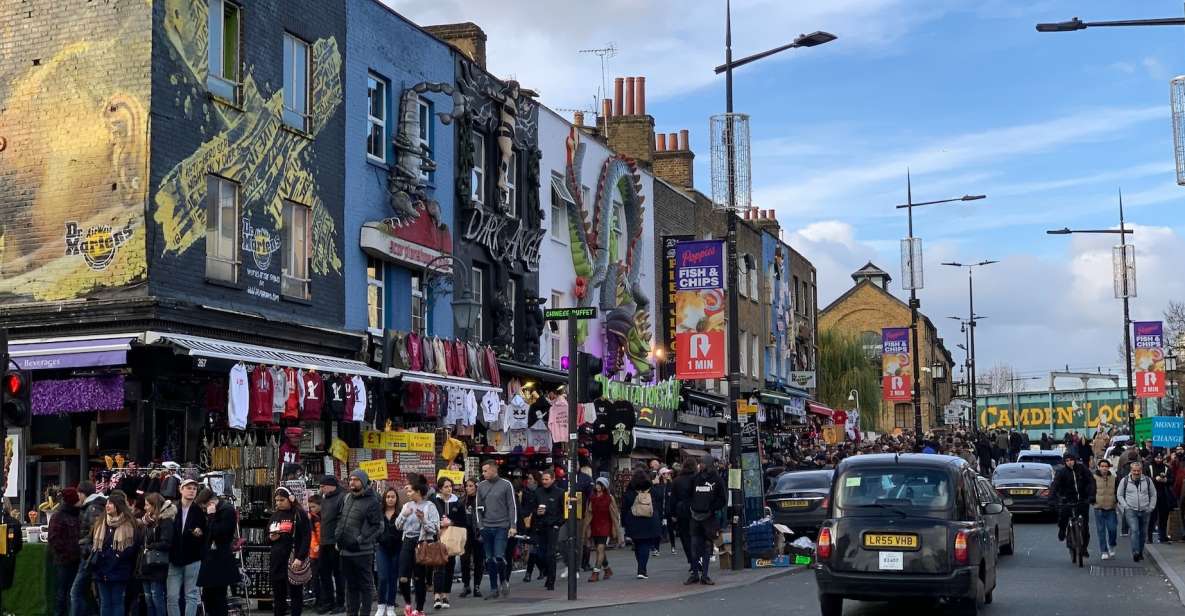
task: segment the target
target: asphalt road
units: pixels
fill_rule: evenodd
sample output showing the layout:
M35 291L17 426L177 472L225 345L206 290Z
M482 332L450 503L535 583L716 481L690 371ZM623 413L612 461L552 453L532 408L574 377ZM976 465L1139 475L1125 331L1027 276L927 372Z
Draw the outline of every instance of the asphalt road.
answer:
M1055 524L1044 520L1019 519L1016 526L1017 549L1015 555L1002 557L994 603L983 608L981 614L998 616L1021 614L1048 616L1115 616L1124 614L1155 616L1182 613L1182 604L1173 587L1149 559L1137 564L1131 561L1126 538L1120 538L1117 560L1101 561L1094 545L1086 568L1071 567L1068 551L1057 541ZM640 614L647 616L711 616L751 614L819 614L813 572L777 577L745 587L682 599L622 607L570 612L583 615ZM912 616L945 614L940 604L909 605L845 601L845 616L898 616L905 607Z

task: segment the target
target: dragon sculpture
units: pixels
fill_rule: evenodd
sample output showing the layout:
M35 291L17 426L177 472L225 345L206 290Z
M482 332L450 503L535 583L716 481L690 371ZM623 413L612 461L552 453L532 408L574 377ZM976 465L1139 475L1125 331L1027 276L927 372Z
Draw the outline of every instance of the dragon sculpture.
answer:
M620 370L628 363L637 375L645 377L652 372L649 355L653 336L650 312L650 299L639 280L642 264L639 244L644 234L644 196L640 194L641 180L634 159L617 154L606 159L602 166L593 203L584 203L581 170L586 149L579 128L573 126L566 141L567 149L564 182L573 199L567 206L571 252L576 276L574 294L580 307L596 305L605 316L604 329L606 334L605 361L610 370ZM614 196L619 198L624 214L624 235L616 240L626 245L614 261L611 246L614 223ZM581 341L587 336L585 329L578 334Z

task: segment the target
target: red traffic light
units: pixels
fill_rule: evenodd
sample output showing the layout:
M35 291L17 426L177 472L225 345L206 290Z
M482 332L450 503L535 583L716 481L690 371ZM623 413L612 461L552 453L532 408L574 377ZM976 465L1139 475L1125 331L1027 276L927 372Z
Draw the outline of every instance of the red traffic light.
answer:
M22 396L27 386L25 376L20 372L13 371L5 374L3 384L7 395L13 397L18 397Z

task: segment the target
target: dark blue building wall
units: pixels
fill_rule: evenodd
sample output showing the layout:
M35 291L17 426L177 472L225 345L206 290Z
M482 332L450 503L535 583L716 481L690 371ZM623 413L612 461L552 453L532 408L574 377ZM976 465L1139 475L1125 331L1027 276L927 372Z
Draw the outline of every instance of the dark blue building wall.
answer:
M381 221L394 215L388 188L388 174L397 154L391 144L392 133L399 129L399 102L404 90L425 82L453 84L454 64L451 48L375 0L347 0L345 90L345 231L345 294L346 326L358 331L367 327L367 256L360 247L359 240L363 223ZM445 93L424 92L421 97L431 103L433 113L430 131L430 145L436 168L426 185L426 195L439 204L441 220L451 223L454 217L454 126L444 123L436 113L449 113L452 109L452 97ZM411 277L420 272L419 268L387 261L385 282L385 327L406 331L411 328ZM387 100L387 165L380 164L367 157L368 118L368 77L371 73L380 77L389 85ZM435 302L428 317L429 333L445 337L453 336L452 310L446 298Z

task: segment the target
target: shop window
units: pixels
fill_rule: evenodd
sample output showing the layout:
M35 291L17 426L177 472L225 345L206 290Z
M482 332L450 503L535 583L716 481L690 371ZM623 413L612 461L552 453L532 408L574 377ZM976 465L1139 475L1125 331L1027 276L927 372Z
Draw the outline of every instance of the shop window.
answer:
M308 273L309 263L309 207L289 201L284 201L282 239L282 278L281 291L284 296L306 299L309 297L309 277Z
M388 86L386 80L371 72L368 76L368 118L367 153L368 157L378 162L385 163L388 143L387 130L387 98Z
M472 132L472 146L473 166L471 174L471 198L473 202L480 204L484 204L485 187L486 179L486 152L485 139L484 135L478 132Z
M386 325L385 318L385 265L381 260L370 257L367 260L367 296L368 328L373 333L380 334Z
M238 184L224 178L212 175L207 178L206 278L231 283L237 282L238 264L238 252L237 248L239 212L238 203Z
M238 103L237 97L239 82L239 61L241 13L239 6L226 0L208 0L208 57L207 88L210 93L233 103Z
M433 159L432 135L433 135L432 113L431 104L427 101L423 99L417 99L417 111L419 124L418 145L426 158ZM425 170L421 169L420 174L420 179L426 183L430 180L431 173Z
M300 131L308 131L308 125L310 57L308 43L287 33L283 37L283 102L282 119L285 124Z

